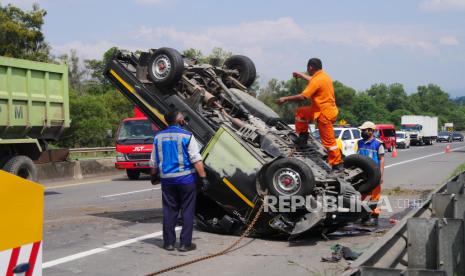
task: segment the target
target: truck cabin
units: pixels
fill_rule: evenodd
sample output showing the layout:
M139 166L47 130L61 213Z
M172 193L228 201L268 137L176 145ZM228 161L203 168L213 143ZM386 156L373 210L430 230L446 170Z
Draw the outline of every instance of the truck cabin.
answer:
M401 130L404 131L414 132L421 131L423 127L421 126L423 125L417 124L402 124L401 126Z
M381 140L388 151L392 151L396 146L396 135L395 126L391 124L377 124L376 126L375 137Z
M121 123L117 132L116 144L123 144L127 145L134 144L152 144L155 133L159 129L152 124L146 117L136 117L124 119Z

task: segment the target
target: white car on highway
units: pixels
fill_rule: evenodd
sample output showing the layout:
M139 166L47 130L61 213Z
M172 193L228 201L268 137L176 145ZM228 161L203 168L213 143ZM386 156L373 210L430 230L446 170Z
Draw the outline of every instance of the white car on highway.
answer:
M396 144L397 148L410 148L410 137L408 133L404 131L396 131Z
M334 132L337 144L343 155L346 156L357 153L358 147L357 143L361 138L361 133L358 128L350 127L335 127ZM313 132L314 138L320 139L319 129L318 129Z

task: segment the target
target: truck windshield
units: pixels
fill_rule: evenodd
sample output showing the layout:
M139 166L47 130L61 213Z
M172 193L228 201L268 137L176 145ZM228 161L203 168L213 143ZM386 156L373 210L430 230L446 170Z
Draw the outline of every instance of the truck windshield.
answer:
M403 131L419 131L421 130L421 126L419 125L402 125L401 128Z
M395 130L393 129L383 129L382 131L384 136L387 137L395 137L396 135Z
M156 128L147 120L128 120L130 121L125 121L121 123L117 136L117 143L122 144L149 144L153 143L153 139L155 134Z
M402 138L400 139L406 138L404 133L396 133L397 138Z

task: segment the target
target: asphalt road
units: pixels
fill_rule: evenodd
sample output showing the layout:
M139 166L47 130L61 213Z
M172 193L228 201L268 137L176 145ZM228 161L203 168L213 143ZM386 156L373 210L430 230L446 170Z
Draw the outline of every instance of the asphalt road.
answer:
M161 232L162 228L161 195L160 187L151 185L147 178L137 181L128 181L123 174L111 177L63 183L46 183L44 235L44 275L143 275L160 269L223 249L238 238L233 236L222 236L198 231L194 232L194 241L198 246L198 250L186 253L167 252L160 248L162 244ZM348 264L343 261L336 263L321 263L321 257L330 256L330 246L339 243L361 252L366 249L378 238L382 235L383 231L367 233L351 229L331 236L329 241L318 236L292 244L285 241L278 241L255 239L246 239L237 250L216 258L182 268L166 275L245 275L338 275ZM444 153L445 144L436 144L432 146L416 147L405 150L399 150L396 159L387 154L384 188L393 189L398 193L390 196L391 201L418 198L421 194L410 190L430 190L451 176L455 168L465 161L465 143L453 143L451 153ZM388 218L398 218L406 210L402 207L393 203L394 213L383 213L382 228L390 228Z

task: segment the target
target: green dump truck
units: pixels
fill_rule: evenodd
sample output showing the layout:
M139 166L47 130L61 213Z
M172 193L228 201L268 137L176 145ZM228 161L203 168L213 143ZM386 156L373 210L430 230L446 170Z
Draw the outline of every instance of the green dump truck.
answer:
M68 68L66 64L60 65L4 57L0 56L0 168L10 173L15 174L27 179L36 180L37 170L34 163L41 157L42 152L46 150L48 142L57 140L70 123L69 112L68 77Z

